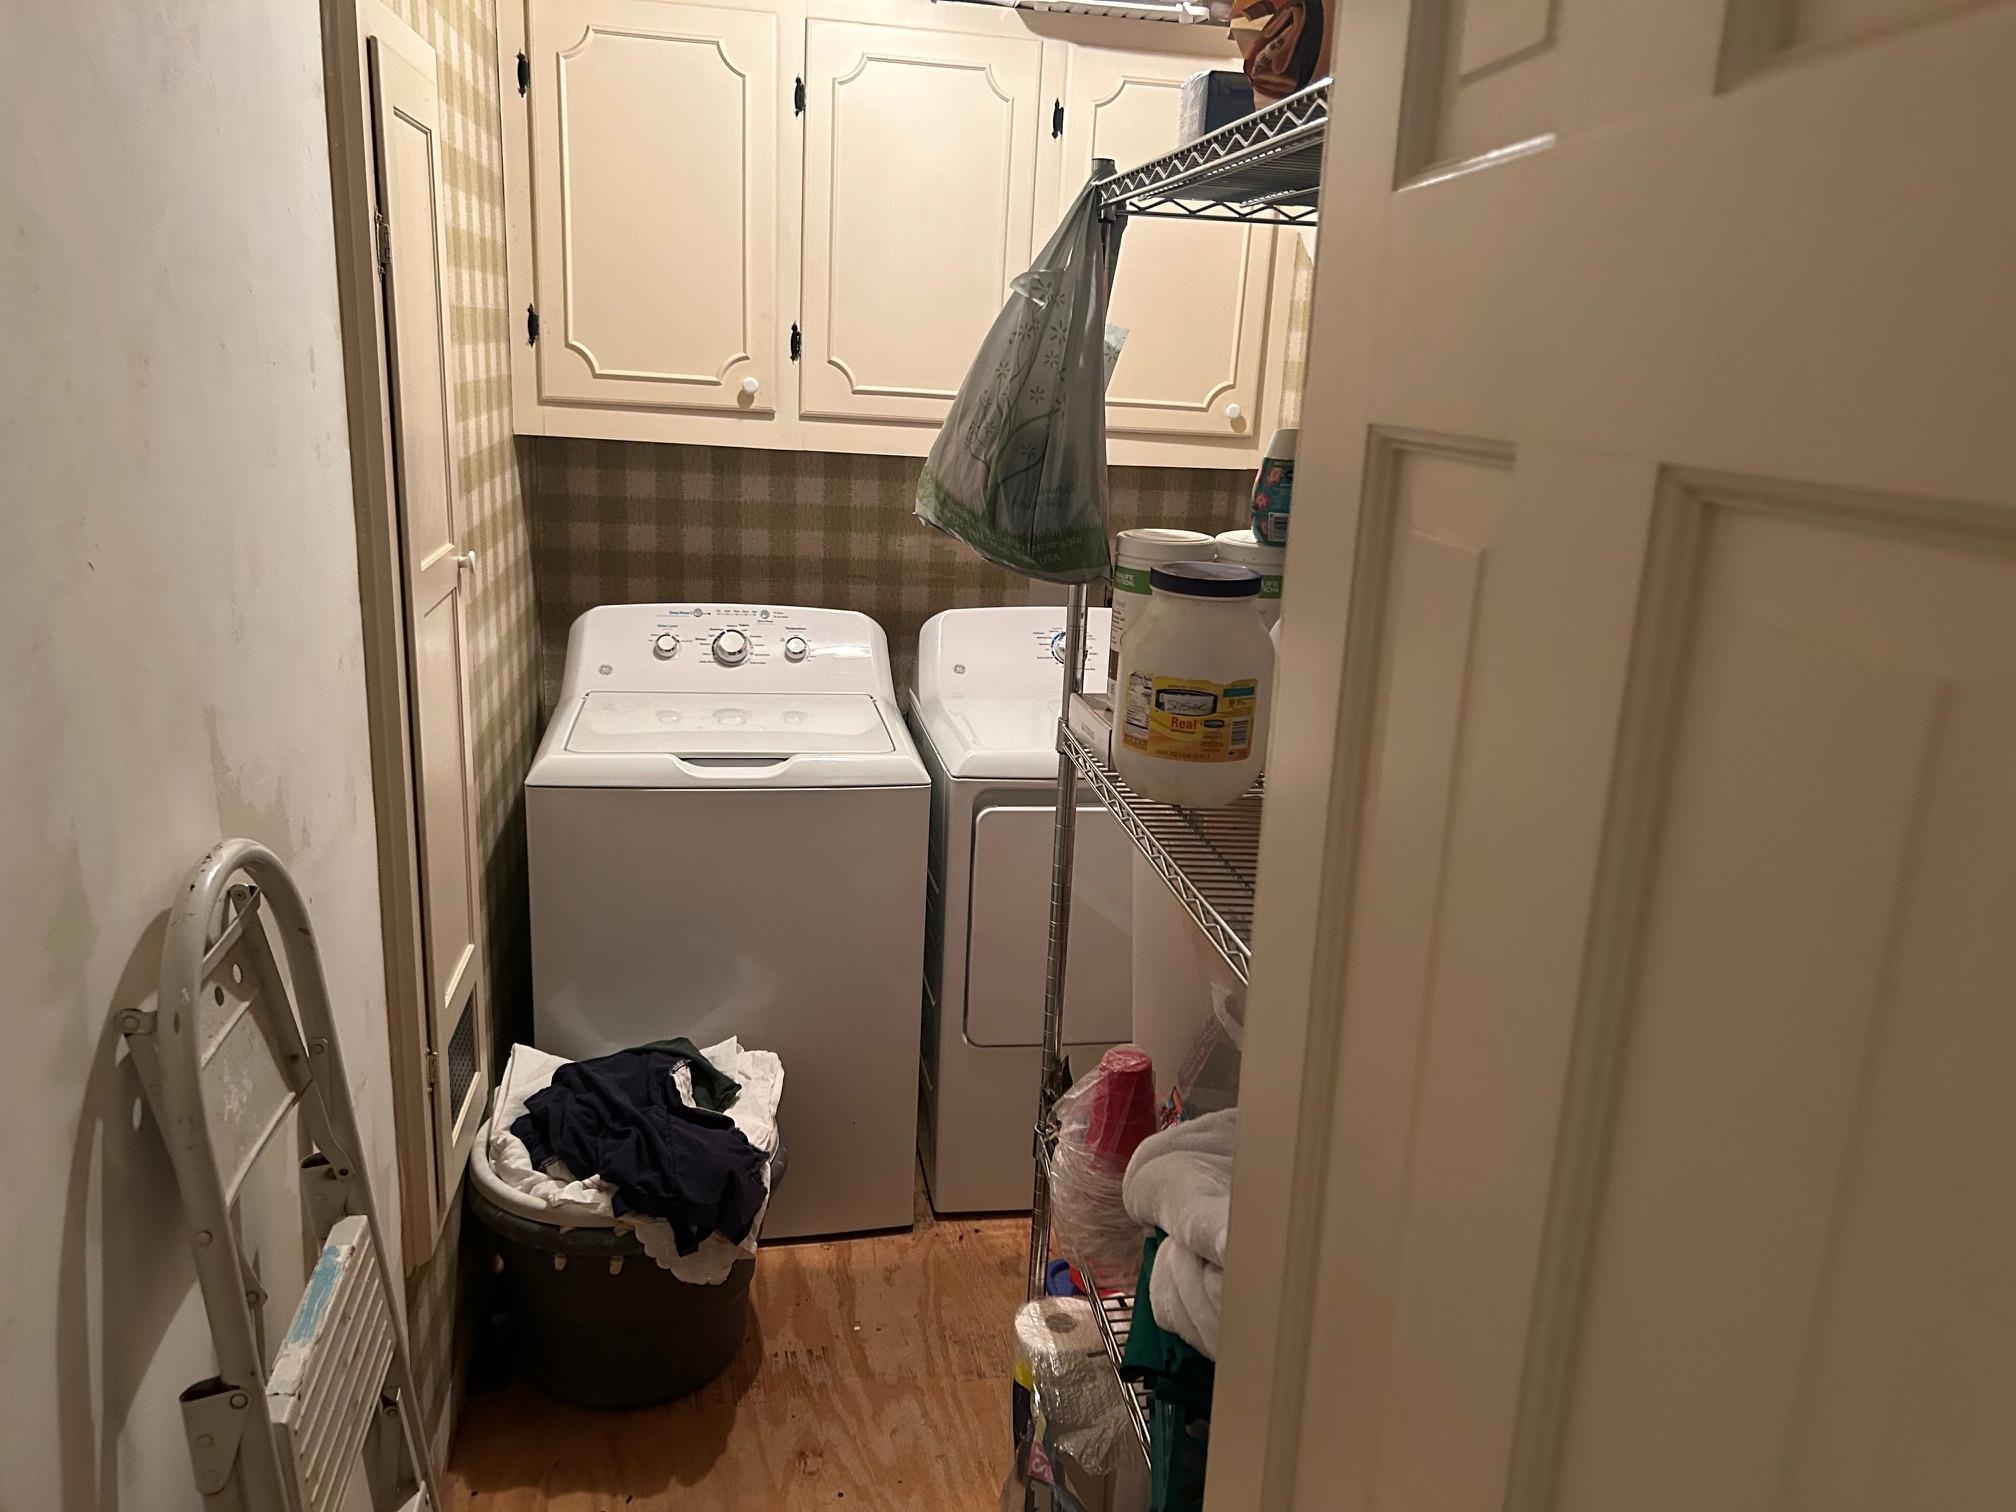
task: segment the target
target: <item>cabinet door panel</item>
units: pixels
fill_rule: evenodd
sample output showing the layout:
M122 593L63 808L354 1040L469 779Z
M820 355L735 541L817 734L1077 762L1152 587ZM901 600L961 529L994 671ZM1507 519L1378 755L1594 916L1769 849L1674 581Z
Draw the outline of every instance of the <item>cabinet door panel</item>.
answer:
M815 19L808 23L804 265L804 339L801 412L810 418L941 422L1008 289L1032 256L1042 43L1033 37L969 35Z
M1112 299L1110 320L1130 332L1109 388L1108 429L1115 434L1234 438L1251 435L1259 412L1274 232L1272 228L1137 217L1126 228ZM1211 61L1193 56L1075 47L1072 52L1065 104L1063 203L1079 190L1096 157L1110 158L1125 169L1176 147L1181 81Z
M541 397L548 403L587 403L645 410L769 412L774 404L777 349L777 212L778 20L770 14L646 0L553 0L533 8L530 34Z

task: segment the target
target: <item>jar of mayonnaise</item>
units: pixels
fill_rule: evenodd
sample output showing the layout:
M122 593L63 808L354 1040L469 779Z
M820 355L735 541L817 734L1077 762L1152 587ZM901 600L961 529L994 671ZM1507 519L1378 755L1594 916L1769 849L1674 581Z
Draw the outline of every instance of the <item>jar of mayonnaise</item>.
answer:
M1213 561L1185 561L1152 568L1150 601L1130 628L1120 658L1114 758L1118 772L1143 798L1184 807L1221 807L1237 801L1260 775L1273 672L1273 641L1255 609L1261 575L1247 567Z

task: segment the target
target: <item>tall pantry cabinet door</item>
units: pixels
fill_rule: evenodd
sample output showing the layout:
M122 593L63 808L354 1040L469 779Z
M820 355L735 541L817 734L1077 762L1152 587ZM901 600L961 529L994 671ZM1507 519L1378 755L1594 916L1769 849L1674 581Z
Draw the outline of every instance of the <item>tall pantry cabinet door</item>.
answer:
M1033 36L931 31L814 18L807 23L802 412L805 417L940 423L1016 276L1030 261L1037 194L1038 119L1043 43Z
M1129 333L1109 387L1108 428L1115 435L1224 439L1238 444L1248 460L1259 412L1275 232L1270 227L1134 217L1125 230L1109 319ZM1064 161L1060 208L1080 189L1096 157L1110 158L1124 170L1177 147L1181 82L1212 62L1199 56L1073 46L1064 98Z
M639 0L545 0L530 8L529 48L541 401L666 412L774 413L781 364L778 319L778 219L779 17L757 11Z

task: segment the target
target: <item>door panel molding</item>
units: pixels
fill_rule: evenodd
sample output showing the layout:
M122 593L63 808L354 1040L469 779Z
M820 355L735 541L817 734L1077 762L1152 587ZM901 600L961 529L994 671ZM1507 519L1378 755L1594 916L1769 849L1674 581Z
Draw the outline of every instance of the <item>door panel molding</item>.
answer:
M541 195L551 195L531 227L534 299L545 318L543 335L530 351L542 405L630 406L640 414L726 415L757 421L773 416L782 280L779 232L785 218L784 129L780 119L783 14L732 5L658 4L634 0L574 0L532 8L524 45L531 68L524 146ZM683 153L666 155L658 140L680 130L694 137ZM708 281L681 276L697 265Z
M1109 319L1129 331L1107 391L1107 422L1111 438L1161 438L1175 445L1245 444L1265 439L1281 376L1278 352L1270 373L1268 315L1272 299L1288 297L1285 281L1276 289L1275 264L1281 241L1275 228L1142 218L1129 225ZM1065 107L1057 210L1068 207L1095 158L1138 161L1175 146L1183 81L1210 60L1154 51L1098 49L1072 52L1059 98Z
M389 1042L404 1263L409 1271L427 1259L453 1204L475 1128L467 1109L487 1094L489 1039L482 892L477 864L463 601L453 396L435 53L379 0L323 0L324 71L358 557ZM466 886L459 946L436 940L426 878L443 867L444 854L431 854L423 794L430 770L457 791L458 841L444 863ZM452 729L448 747L422 727L420 635L445 633L453 671L450 707L428 704L429 719ZM462 1107L454 1109L433 1070L465 1014L474 1046Z
M1669 465L1659 474L1593 898L1593 907L1549 1195L1508 1479L1505 1512L1546 1512L1558 1505L1560 1461L1625 1065L1630 1045L1647 925L1684 709L1710 534L1718 517L1756 516L2016 559L2016 517L1990 506L1824 486Z
M1046 44L1035 36L927 30L815 15L806 24L805 211L801 240L805 299L799 416L807 421L939 423L946 413L981 339L1031 253L1040 158L1036 111ZM957 113L966 157L956 177L964 198L938 203L952 188L938 143L946 114ZM970 341L950 346L944 310L952 308L961 321L971 320ZM967 234L955 239L942 228L945 217L956 216Z
M723 359L712 373L688 373L666 369L628 368L602 363L578 331L575 317L575 233L568 191L571 158L567 111L568 79L567 64L584 55L593 41L602 37L649 43L673 42L713 49L729 73L740 79L744 118L748 120L754 107L749 99L750 73L736 64L721 37L601 26L589 22L574 45L558 53L558 85L561 96L560 208L562 224L562 257L565 274L566 347L580 354L593 377L643 382L716 386L724 385L733 369L753 360L749 339L751 320L749 281L744 279L742 343L740 349ZM751 267L754 251L749 244L749 220L744 213L742 267Z

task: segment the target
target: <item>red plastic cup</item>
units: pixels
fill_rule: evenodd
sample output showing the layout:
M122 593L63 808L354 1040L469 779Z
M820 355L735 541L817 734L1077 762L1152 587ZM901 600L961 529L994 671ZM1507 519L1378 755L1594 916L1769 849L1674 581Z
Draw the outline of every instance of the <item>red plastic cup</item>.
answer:
M1087 1147L1096 1167L1116 1175L1123 1173L1137 1146L1156 1129L1154 1072L1150 1055L1133 1045L1120 1045L1108 1050L1100 1061L1087 1130Z

